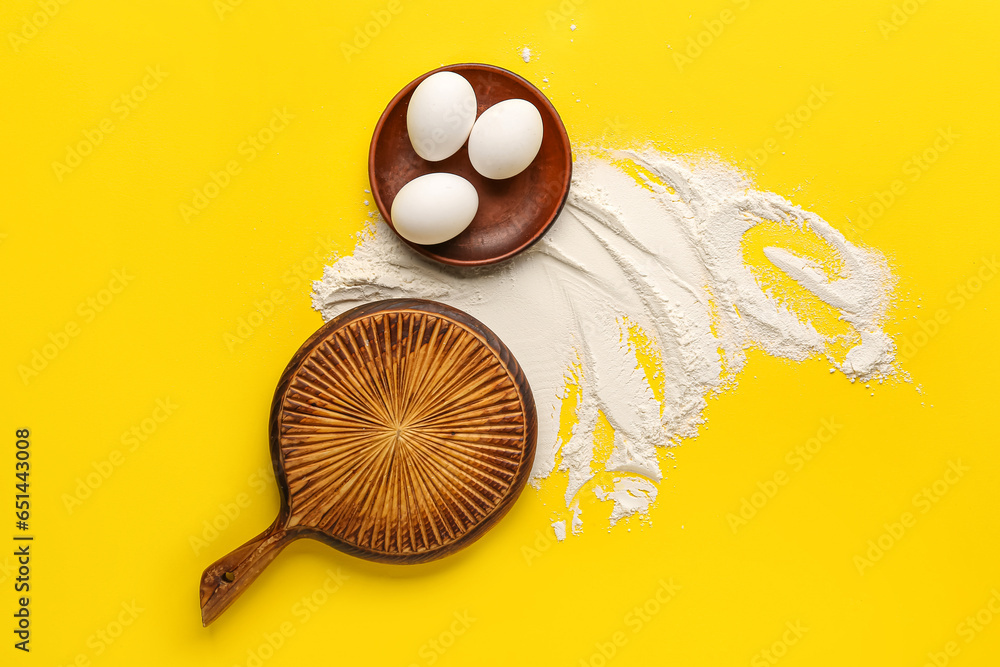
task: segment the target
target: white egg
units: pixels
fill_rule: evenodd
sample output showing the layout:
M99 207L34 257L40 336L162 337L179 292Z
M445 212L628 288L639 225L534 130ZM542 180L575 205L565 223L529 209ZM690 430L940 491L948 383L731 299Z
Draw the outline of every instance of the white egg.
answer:
M418 155L429 161L439 161L449 157L459 150L468 138L475 121L477 110L477 100L471 84L462 76L453 72L439 72L424 79L411 94L407 109L407 129L411 144Z
M505 179L516 175L528 167L538 153L542 142L543 126L541 115L533 104L524 99L510 99L498 103L485 110L476 122L470 134L468 150L471 163L478 173L490 179Z
M456 236L466 229L476 215L479 203L478 192L468 180L450 173L431 173L409 181L400 189L391 205L391 222L394 228L402 237L417 244L430 245L443 242Z

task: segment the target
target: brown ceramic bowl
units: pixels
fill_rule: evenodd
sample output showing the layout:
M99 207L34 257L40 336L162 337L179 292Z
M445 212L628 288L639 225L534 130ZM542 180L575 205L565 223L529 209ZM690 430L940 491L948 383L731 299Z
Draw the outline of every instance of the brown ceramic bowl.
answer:
M389 103L375 128L369 154L369 177L375 202L382 216L392 225L390 214L392 202L401 188L414 178L433 172L449 172L465 178L476 187L479 197L479 208L469 227L453 239L440 244L425 246L402 240L421 254L444 263L461 266L479 266L508 259L537 241L553 223L564 205L569 189L572 167L571 148L566 130L556 110L542 92L520 76L498 67L481 64L457 64L443 67L424 74L408 84ZM451 157L439 162L428 162L415 153L408 137L406 115L410 94L424 78L440 71L456 72L467 79L475 91L478 105L477 116L491 106L506 99L519 98L532 102L540 112L543 122L543 141L537 156L527 169L510 179L492 180L481 176L471 165L466 144Z

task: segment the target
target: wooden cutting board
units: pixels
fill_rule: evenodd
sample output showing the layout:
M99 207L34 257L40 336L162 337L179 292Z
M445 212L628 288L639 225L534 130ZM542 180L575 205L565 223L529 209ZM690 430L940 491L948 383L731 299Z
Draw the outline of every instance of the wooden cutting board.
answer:
M270 419L270 450L281 499L279 515L267 530L204 570L200 588L203 625L220 616L286 545L302 536L320 540L348 554L372 560L397 563L421 563L453 553L477 539L504 515L521 491L531 471L538 422L530 388L512 353L489 329L469 315L444 304L422 300L388 300L357 307L327 322L298 350L280 378L273 400Z

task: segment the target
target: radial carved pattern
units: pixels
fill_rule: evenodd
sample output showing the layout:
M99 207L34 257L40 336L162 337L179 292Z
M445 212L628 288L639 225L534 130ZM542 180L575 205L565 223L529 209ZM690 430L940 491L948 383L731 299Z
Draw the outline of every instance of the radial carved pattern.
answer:
M459 323L431 313L407 310L366 315L332 331L309 352L292 378L281 402L280 447L290 495L291 523L315 527L355 548L382 554L420 554L445 547L485 520L510 491L523 461L526 423L523 401L504 362L476 334Z

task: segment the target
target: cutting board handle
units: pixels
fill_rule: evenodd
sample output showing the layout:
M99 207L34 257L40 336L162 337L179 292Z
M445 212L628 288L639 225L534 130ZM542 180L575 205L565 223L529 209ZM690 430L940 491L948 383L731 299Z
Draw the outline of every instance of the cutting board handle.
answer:
M290 533L276 520L269 528L234 551L216 561L204 571L200 585L200 597L203 625L207 626L232 604L284 547L296 539L298 535Z

